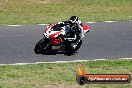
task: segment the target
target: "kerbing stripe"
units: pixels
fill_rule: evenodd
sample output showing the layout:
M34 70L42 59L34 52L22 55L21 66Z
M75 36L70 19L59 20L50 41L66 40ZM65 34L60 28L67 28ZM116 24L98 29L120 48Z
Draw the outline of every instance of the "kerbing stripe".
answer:
M91 24L95 23L97 22L85 22Z
M106 22L116 22L114 21L103 21Z
M117 22L115 21L103 21L101 22L106 22L110 23L113 22ZM9 26L15 26L13 27L18 26L24 26L22 25L6 25ZM85 22L91 24L97 23L99 22ZM46 25L50 25L48 24L35 24L37 25L41 25L39 26L43 25L42 26ZM128 20L131 21L132 21L132 20Z
M89 61L91 60L75 60L75 62L84 62Z
M71 63L78 62L91 61L89 60L75 60L71 61L61 61L49 62L40 62L28 63L20 63L8 64L0 64L0 66L9 65L25 65L32 64L30 65L35 64L41 64L52 63L50 64L55 63Z
M7 25L10 26L14 26L12 27L17 26L22 26L20 25Z
M99 61L105 60L109 60L107 59L95 59L93 60L80 60L66 61L61 61L47 62L41 62L27 63L21 63L7 64L0 64L0 66L11 65L32 65L39 64L43 64L52 63L50 64L55 63L68 63L81 62L93 61L97 61L101 60ZM116 59L119 60L132 60L132 58L119 58L121 59Z
M122 60L132 60L132 58L119 58Z
M96 59L92 61L104 60L109 60L107 59Z
M36 24L39 25L50 25L48 24Z

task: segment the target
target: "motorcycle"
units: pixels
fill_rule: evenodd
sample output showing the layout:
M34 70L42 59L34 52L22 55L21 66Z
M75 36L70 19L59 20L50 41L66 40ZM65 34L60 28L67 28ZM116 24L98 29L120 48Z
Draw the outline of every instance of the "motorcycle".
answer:
M48 25L44 31L43 36L44 36L36 45L34 50L36 54L46 54L50 53L54 50L63 51L67 54L71 55L72 54L79 49L82 43L82 39L81 38L77 38L77 37L76 33L72 32L69 27L68 25L53 24L49 24L51 25ZM85 33L89 32L90 28L86 25L82 25L84 33ZM65 34L67 35L64 35Z

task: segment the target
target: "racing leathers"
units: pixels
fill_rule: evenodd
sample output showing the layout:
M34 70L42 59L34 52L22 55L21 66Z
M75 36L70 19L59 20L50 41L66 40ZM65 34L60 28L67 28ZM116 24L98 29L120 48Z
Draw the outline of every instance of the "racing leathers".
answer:
M67 35L67 30L68 29L72 31L68 31L69 32L74 32L76 35L78 39L79 37L79 39L84 37L84 33L82 25L82 22L80 20L78 21L77 22L73 24L69 21L58 22L59 25L68 25L66 26L70 28L68 28L65 30L65 34L63 35Z
M75 49L77 45L84 36L84 30L83 32L82 22L80 21L78 21L75 23L74 24L69 21L65 21L57 23L60 25L66 25L66 27L69 27L65 29L65 34L62 35L67 36L69 37L70 34L70 38L71 37L76 36L75 42L70 45ZM66 43L67 45L67 42Z

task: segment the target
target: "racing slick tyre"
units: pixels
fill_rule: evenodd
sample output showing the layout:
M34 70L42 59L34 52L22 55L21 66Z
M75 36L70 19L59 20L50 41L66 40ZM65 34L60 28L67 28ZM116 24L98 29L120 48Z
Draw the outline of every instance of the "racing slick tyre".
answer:
M40 40L36 45L34 51L36 54L47 54L52 48L52 47L48 39L44 38Z
M72 47L70 42L65 43L67 44L65 48L65 50L67 55L71 55L80 48L82 44L82 40L79 40L77 43L77 45L75 49Z
M71 45L71 43L69 42L67 42L65 48L65 55L71 56L71 54L72 56L75 51Z

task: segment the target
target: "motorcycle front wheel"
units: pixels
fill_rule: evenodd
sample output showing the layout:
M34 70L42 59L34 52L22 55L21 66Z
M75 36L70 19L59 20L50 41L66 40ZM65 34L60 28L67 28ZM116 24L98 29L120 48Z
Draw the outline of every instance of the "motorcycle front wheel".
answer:
M52 48L52 47L49 40L44 38L40 40L36 45L34 51L36 54L45 54L49 52Z

